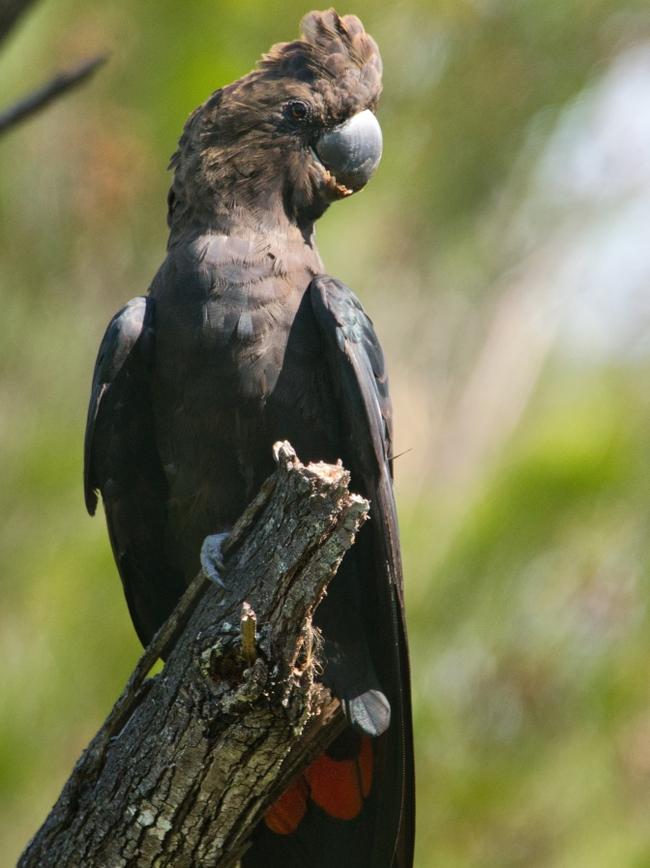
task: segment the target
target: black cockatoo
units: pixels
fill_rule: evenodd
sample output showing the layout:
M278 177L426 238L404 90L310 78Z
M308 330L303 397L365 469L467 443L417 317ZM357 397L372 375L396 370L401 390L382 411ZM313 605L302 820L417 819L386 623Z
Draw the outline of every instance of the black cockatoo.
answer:
M375 112L381 89L382 66L378 48L357 17L329 11L308 13L299 40L275 45L250 74L212 94L189 118L171 163L175 175L168 199L169 238L166 257L145 296L134 298L112 319L102 341L94 372L85 443L85 497L91 515L101 491L113 550L134 625L143 644L151 639L197 571L204 537L228 531L273 468L272 443L289 439L302 461L341 459L352 475L352 487L371 501L371 519L344 560L314 618L323 635L323 680L342 701L350 726L270 808L242 862L244 868L409 868L413 859L414 800L410 690L397 522L392 489L391 410L382 352L371 322L351 290L326 274L315 245L314 224L331 203L364 187L380 160L382 139Z

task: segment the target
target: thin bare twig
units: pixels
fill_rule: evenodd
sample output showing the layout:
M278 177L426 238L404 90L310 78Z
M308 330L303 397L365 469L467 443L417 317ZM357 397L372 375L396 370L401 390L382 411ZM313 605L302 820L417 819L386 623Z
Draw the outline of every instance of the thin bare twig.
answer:
M0 0L0 42L7 36L27 10L34 4L34 0Z
M76 67L58 74L39 88L0 113L0 134L4 133L17 124L40 110L63 94L87 80L107 59L107 55L101 55L89 60L85 61Z

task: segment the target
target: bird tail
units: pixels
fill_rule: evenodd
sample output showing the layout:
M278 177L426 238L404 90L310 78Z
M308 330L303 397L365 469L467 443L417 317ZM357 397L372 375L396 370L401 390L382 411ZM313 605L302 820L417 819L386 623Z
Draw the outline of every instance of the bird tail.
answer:
M270 808L256 830L251 847L241 860L242 868L296 868L307 865L311 868L372 868L369 861L375 829L378 797L378 783L375 773L379 739L374 739L348 728L297 778Z

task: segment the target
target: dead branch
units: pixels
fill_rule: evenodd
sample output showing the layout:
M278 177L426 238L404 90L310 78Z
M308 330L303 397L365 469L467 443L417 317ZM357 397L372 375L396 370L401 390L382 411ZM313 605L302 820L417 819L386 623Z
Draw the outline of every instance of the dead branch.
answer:
M34 5L35 0L0 0L0 42L2 42L16 25L21 17L25 14L30 7Z
M39 111L51 102L57 99L70 90L78 86L89 78L108 59L104 54L86 61L71 69L60 73L33 92L0 113L0 135L6 132L20 122Z
M275 445L278 467L236 525L226 547L225 592L198 576L169 620L146 651L105 724L82 755L51 812L19 861L20 868L82 866L232 866L238 861L255 826L288 782L330 742L344 724L339 704L316 680L317 653L310 617L369 510L367 501L348 492L349 474L339 465L301 464L288 443ZM163 672L152 678L146 677L157 656L170 649Z

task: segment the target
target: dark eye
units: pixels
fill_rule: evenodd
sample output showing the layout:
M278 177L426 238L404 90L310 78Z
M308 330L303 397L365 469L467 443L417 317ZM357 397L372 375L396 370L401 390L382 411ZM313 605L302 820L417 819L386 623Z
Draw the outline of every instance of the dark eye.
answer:
M294 121L301 122L307 120L310 114L310 109L309 104L301 100L292 100L286 104L284 111L286 117Z

